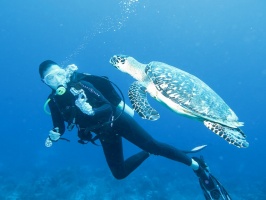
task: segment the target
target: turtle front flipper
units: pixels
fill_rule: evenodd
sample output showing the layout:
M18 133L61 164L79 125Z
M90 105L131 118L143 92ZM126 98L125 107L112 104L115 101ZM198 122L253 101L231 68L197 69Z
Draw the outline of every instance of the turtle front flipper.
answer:
M204 123L205 126L213 132L220 136L221 137L229 143L234 145L240 148L246 148L250 145L249 144L246 140L246 136L242 131L241 129L237 128L232 128L218 123L205 120Z
M134 109L143 119L147 119L153 121L157 120L160 116L158 112L153 108L150 105L147 99L146 89L140 82L136 81L137 82L132 83L129 89L128 95L132 105Z

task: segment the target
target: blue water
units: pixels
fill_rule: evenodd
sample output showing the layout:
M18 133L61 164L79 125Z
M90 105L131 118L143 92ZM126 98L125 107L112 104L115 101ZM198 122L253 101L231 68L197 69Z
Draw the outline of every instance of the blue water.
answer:
M0 5L1 83L1 94L0 175L0 199L16 200L27 199L106 199L125 199L144 200L148 199L173 200L187 200L204 199L196 177L190 168L179 163L156 156L152 156L126 179L118 181L113 178L106 164L101 148L93 145L78 145L75 131L64 134L71 142L59 141L50 148L44 147L44 142L52 126L50 117L43 112L43 105L50 91L40 80L38 73L38 66L43 60L51 59L65 66L74 63L78 66L80 71L98 75L106 75L119 86L125 95L133 79L112 67L109 63L109 58L115 54L124 54L132 56L144 64L154 60L165 62L195 75L212 87L228 104L245 124L243 129L251 146L246 149L239 149L229 144L205 128L201 123L177 115L150 98L151 103L161 114L161 119L155 122L146 121L135 115L136 120L157 139L173 145L181 149L189 149L197 145L207 144L208 148L201 152L213 173L224 185L234 200L266 200L265 148L266 138L265 133L266 63L266 15L265 10L266 2L261 0L226 0L222 1L204 0L138 0L79 0L71 1L1 0ZM125 157L139 151L136 147L125 141L124 145Z

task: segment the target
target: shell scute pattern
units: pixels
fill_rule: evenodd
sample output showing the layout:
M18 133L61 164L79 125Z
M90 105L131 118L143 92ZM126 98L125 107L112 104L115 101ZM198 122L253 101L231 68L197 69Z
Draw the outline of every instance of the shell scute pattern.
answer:
M208 86L198 78L184 71L161 62L150 62L146 67L145 71L150 80L153 82L158 91L160 91L162 94L183 107L197 116L213 120L217 119L216 120L221 123L227 123L226 120L233 121L233 122L238 120L236 115L234 113L224 101Z

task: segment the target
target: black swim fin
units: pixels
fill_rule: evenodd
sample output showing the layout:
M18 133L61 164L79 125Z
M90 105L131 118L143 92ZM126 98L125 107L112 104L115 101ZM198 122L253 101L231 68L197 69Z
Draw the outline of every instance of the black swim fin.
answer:
M212 188L207 189L206 185L203 180L199 178L199 182L204 194L206 200L232 200L232 199L228 193L219 181L211 174L209 174L209 181L212 182L214 187Z
M194 171L199 178L199 182L204 195L206 200L232 200L232 199L228 193L219 181L210 173L209 168L205 162L204 161L203 157L197 158L198 157L193 157L194 160L198 163L200 167L198 170Z

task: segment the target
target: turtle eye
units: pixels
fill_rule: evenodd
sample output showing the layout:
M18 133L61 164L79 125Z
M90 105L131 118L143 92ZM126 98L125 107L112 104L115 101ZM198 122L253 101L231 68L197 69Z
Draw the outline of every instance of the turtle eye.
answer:
M116 59L116 63L120 63L124 64L125 63L125 59L123 57L117 56Z
M122 55L118 55L117 57L116 55L117 61L118 59L120 63L121 62L123 64L125 64L126 58L126 56Z
M124 56L118 56L116 55L112 57L109 62L115 67L118 69L119 69L119 65L122 65L120 64L124 65L126 61L126 57Z
M121 63L124 64L125 64L125 59L123 58L121 58Z

